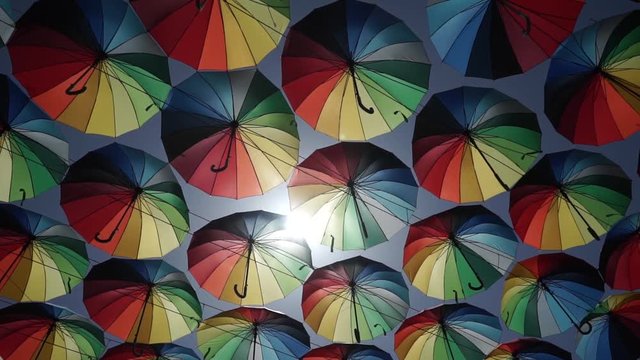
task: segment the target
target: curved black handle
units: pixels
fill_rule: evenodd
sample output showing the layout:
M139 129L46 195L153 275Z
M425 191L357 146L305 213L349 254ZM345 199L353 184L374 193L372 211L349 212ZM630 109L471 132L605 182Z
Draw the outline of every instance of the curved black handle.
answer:
M203 358L203 359L207 359L209 354L211 350L211 347L207 348L207 351L204 353Z
M83 87L79 89L75 90L73 88L78 84L75 82L71 84L70 84L68 88L65 91L66 94L70 96L73 96L78 95L84 93L87 89L87 87L83 85Z
M330 252L334 252L334 247L335 239L333 235L330 235L331 239L330 248Z
M459 303L459 299L457 290L453 289L452 290L453 294L454 292L454 298L456 303Z
M404 113L399 110L395 110L397 111L394 111L394 115L398 115L399 114L403 117L403 121L406 123L410 122L409 121L407 117Z
M107 243L113 240L114 237L116 232L117 232L118 228L115 228L110 234L107 238L101 238L100 236L100 232L96 233L94 237L94 240L101 243Z
M369 114L372 114L376 111L372 108L374 107L366 107L362 101L362 100L358 92L356 90L356 96L359 107L364 111Z
M584 322L581 322L579 326L576 327L578 331L579 332L584 335L586 335L592 332L593 327L591 323L588 321ZM588 326L587 330L582 330L582 326L586 324Z
M358 86L357 84L354 65L350 65L349 67L349 71L353 82L354 90L357 102L360 108L364 111L369 114L373 114L375 112L373 108L374 107L367 107L362 101L362 99L360 95Z
M238 285L236 284L235 283L233 289L236 295L240 298L244 298L247 296L247 292L248 284L245 283L243 290L245 292L241 293L238 290Z
M504 320L505 324L509 325L508 324L510 318L510 314L509 311L506 311L506 318Z
M228 158L227 160L223 166L217 169L215 165L211 165L210 170L210 171L215 172L221 172L225 170L228 166L229 163Z
M377 323L373 325L375 326L373 327L379 327L381 328L383 332L383 336L386 336L387 334L386 330L384 328L381 324Z
M535 151L531 152L523 153L521 156L521 160L524 160L525 157L541 153L541 151Z
M358 328L354 328L353 331L354 329L354 336L355 338L357 343L360 343L361 341L360 333Z
M207 0L194 0L195 2L196 7L199 12L204 6Z
M480 278L476 276L477 281L478 279L479 285L474 285L470 282L468 283L468 287L473 290L480 290L484 287L484 283L483 282Z
M22 196L22 198L20 204L22 206L26 198L26 190L24 188L20 188L19 191L21 192Z
M526 23L525 28L522 32L523 35L527 35L530 33L531 29L531 22L529 16L521 12L517 12L519 16L523 17L524 18Z

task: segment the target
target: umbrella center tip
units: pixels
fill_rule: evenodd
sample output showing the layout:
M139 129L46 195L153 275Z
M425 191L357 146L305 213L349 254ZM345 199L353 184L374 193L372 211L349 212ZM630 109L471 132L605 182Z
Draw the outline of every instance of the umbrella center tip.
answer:
M353 279L349 281L348 285L350 288L354 288L356 285L355 281Z
M233 120L230 124L231 128L235 128L234 129L239 127L239 121L237 120Z
M138 186L137 185L134 189L134 192L136 196L142 194L144 190L142 187Z

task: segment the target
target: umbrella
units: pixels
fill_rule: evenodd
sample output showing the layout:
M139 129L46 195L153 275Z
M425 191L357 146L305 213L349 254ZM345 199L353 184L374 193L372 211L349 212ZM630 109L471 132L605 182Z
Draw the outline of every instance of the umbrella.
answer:
M72 165L61 186L61 204L71 224L88 242L113 255L135 258L145 258L162 256L179 246L189 228L188 211L181 189L169 166L165 163L140 150L115 143L90 152Z
M162 51L148 34L128 3L120 0L42 0L34 4L16 24L16 29L8 44L9 51L13 65L13 73L31 96L33 100L53 118L86 133L100 134L114 137L138 128L159 111L167 97L170 89L168 62Z
M139 349L134 348L138 344L151 344L173 341L192 332L198 325L202 316L202 310L195 291L184 274L164 261L152 260L110 259L93 267L84 281L83 301L91 318L107 331L133 344L135 353L139 353Z
M601 145L627 138L640 130L640 81L637 74L640 69L640 51L635 45L640 39L640 11L635 11L628 14L614 17L595 23L576 33L564 42L562 46L552 58L545 86L545 111L557 131L574 143L580 144Z
M409 306L409 292L401 273L396 271L381 263L358 256L337 262L315 270L303 286L302 301L303 316L308 325L321 336L336 342L354 343L384 335L405 319Z
M167 108L162 117L162 140L170 161L187 182L212 195L237 198L259 195L286 181L298 160L299 139L293 113L278 89L256 69L230 72L213 72L197 73L186 79L172 91Z
M301 358L303 360L392 360L391 355L373 345L351 344L332 344L311 350Z
M19 360L30 359L39 360L78 359L97 360L104 351L104 336L102 330L86 319L62 307L41 303L19 303L0 309L0 356L5 360Z
M289 22L289 0L181 0L163 1L159 3L155 0L137 0L131 2L142 21L159 44L171 57L199 70L228 70L255 66L271 51L277 46Z
M586 334L578 334L578 344L576 350L578 357L584 360L597 360L604 359L619 360L636 359L640 357L640 348L637 344L640 340L640 293L624 293L607 297L590 313L583 319L583 323L589 323L593 331Z
M368 143L340 143L332 146L317 150L297 166L289 183L289 197L292 211L302 219L309 218L307 241L317 242L343 250L365 249L383 242L408 224L411 215L415 209L417 198L417 186L411 170L392 153Z
M495 90L484 88L462 87L434 95L417 117L413 141L413 164L418 179L421 185L435 195L443 199L461 203L483 201L495 195L509 190L533 164L541 148L541 134L536 115L517 101Z
M487 356L486 360L571 360L571 353L548 342L533 338L524 338L501 344Z
M586 333L591 330L586 327L581 327L580 320L597 305L604 291L603 281L595 268L582 260L563 253L541 254L530 258L516 264L506 279L502 297L501 312L505 323L510 329L526 336L543 337L560 333L565 331L573 326L580 332Z
M54 220L33 212L25 210L11 204L0 204L0 275L0 295L19 301L46 301L70 293L72 289L81 282L88 270L89 265L85 244L71 228Z
M600 255L600 271L606 283L614 289L625 290L633 290L640 289L640 279L637 274L640 274L640 213L636 213L625 218L616 224L609 232L606 237L605 242Z
M510 196L510 215L516 232L526 244L545 250L558 250L583 245L605 233L619 220L624 216L631 199L631 181L619 166L601 154L578 150L570 150L546 155L513 187Z
M309 350L310 338L301 323L283 314L262 308L255 308L241 307L229 311L225 311L203 321L197 332L198 349L204 354L204 360L217 359L298 359Z
M233 214L213 221L194 233L188 252L189 269L200 286L218 298L230 302L242 305L261 305L283 298L303 283L312 270L312 261L310 249L303 239L295 238L288 234L286 227L286 216L262 211L253 211Z
M123 343L123 344L109 349L102 358L102 360L129 360L133 359L138 360L197 360L200 358L191 350L178 345L170 344L136 345L128 343Z
M14 30L15 24L13 18L14 12L10 0L0 0L0 46L4 46L10 37Z
M480 206L468 206L455 208L430 217L411 225L404 250L404 271L415 286L426 295L442 299L457 299L469 297L488 288L502 276L514 260L519 242L515 233L500 217Z
M428 0L427 5L428 23L432 41L443 61L467 76L495 79L526 72L552 55L560 43L571 34L585 0L550 0L538 1L516 0L489 0L455 1Z
M353 0L338 1L313 11L289 30L282 55L282 77L283 88L297 114L314 129L339 140L364 140L390 132L410 117L427 91L430 67L422 42L404 23L375 5Z
M448 304L426 310L405 320L395 334L395 349L400 359L427 359L450 360L462 359L469 360L483 360L488 353L498 344L502 331L499 321L495 316L484 310L469 304Z
M4 75L0 75L0 127L0 166L3 170L0 179L0 201L13 201L31 198L53 187L61 181L68 167L68 145L54 123L34 104L29 99L15 83Z

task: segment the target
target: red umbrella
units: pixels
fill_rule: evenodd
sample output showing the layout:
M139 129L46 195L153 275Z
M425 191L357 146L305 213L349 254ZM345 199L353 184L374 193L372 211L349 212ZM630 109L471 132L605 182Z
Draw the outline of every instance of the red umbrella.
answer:
M640 213L636 213L625 218L616 224L608 233L600 257L600 271L604 279L608 285L615 289L622 290L633 290L640 289L640 254Z

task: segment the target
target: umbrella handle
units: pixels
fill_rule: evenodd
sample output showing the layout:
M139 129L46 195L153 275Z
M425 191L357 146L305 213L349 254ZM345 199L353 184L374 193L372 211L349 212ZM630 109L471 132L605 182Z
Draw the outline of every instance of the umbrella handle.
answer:
M506 316L504 320L505 323L508 327L509 318L510 320L510 315L509 311L506 311Z
M381 328L383 332L383 336L386 336L387 334L387 333L383 326L378 323L374 324L374 327L379 327Z
M396 110L395 112L394 110L394 115L401 115L403 117L403 121L406 123L410 122L409 121L406 115L402 112L398 110Z
M97 232L94 237L94 240L101 243L107 243L113 240L114 236L118 229L116 227L110 234L107 238L101 238L100 236L100 232Z
M223 166L218 168L217 169L215 165L211 165L210 170L215 173L224 171L228 167L231 155L232 146L233 146L236 133L237 129L237 127L233 127L230 134L229 145L227 149L226 150L226 157L225 162Z
M207 359L209 354L211 350L211 347L208 347L206 352L204 353L203 358L203 359Z
M24 188L20 188L19 191L21 192L22 196L22 198L20 204L22 206L26 198L26 190Z
M194 0L197 10L200 11L204 6L207 0Z
M334 247L335 239L333 235L330 235L331 239L330 250L330 252L334 252Z
M484 287L484 283L483 282L480 278L476 276L477 279L479 283L479 285L474 285L470 282L468 283L468 287L473 290L480 290Z
M526 158L524 157L530 156L541 153L541 151L535 151L531 152L523 153L521 156L521 160L523 160Z
M86 85L81 88L76 90L72 89L77 85L74 81L74 83L70 84L68 88L65 91L66 94L72 96L78 95L84 93L87 89Z
M247 292L248 284L245 283L243 290L243 293L240 293L238 290L238 285L236 284L235 283L233 289L236 295L240 298L244 298L247 296Z
M360 343L361 341L360 333L358 328L354 328L353 331L354 329L354 335L357 343Z
M455 302L458 303L459 303L459 299L457 290L453 289L452 291L454 294Z
M588 321L584 322L583 322L578 326L576 327L578 331L579 332L584 335L586 335L592 332L593 327L591 323ZM587 330L582 330L582 326L586 324L588 326Z

